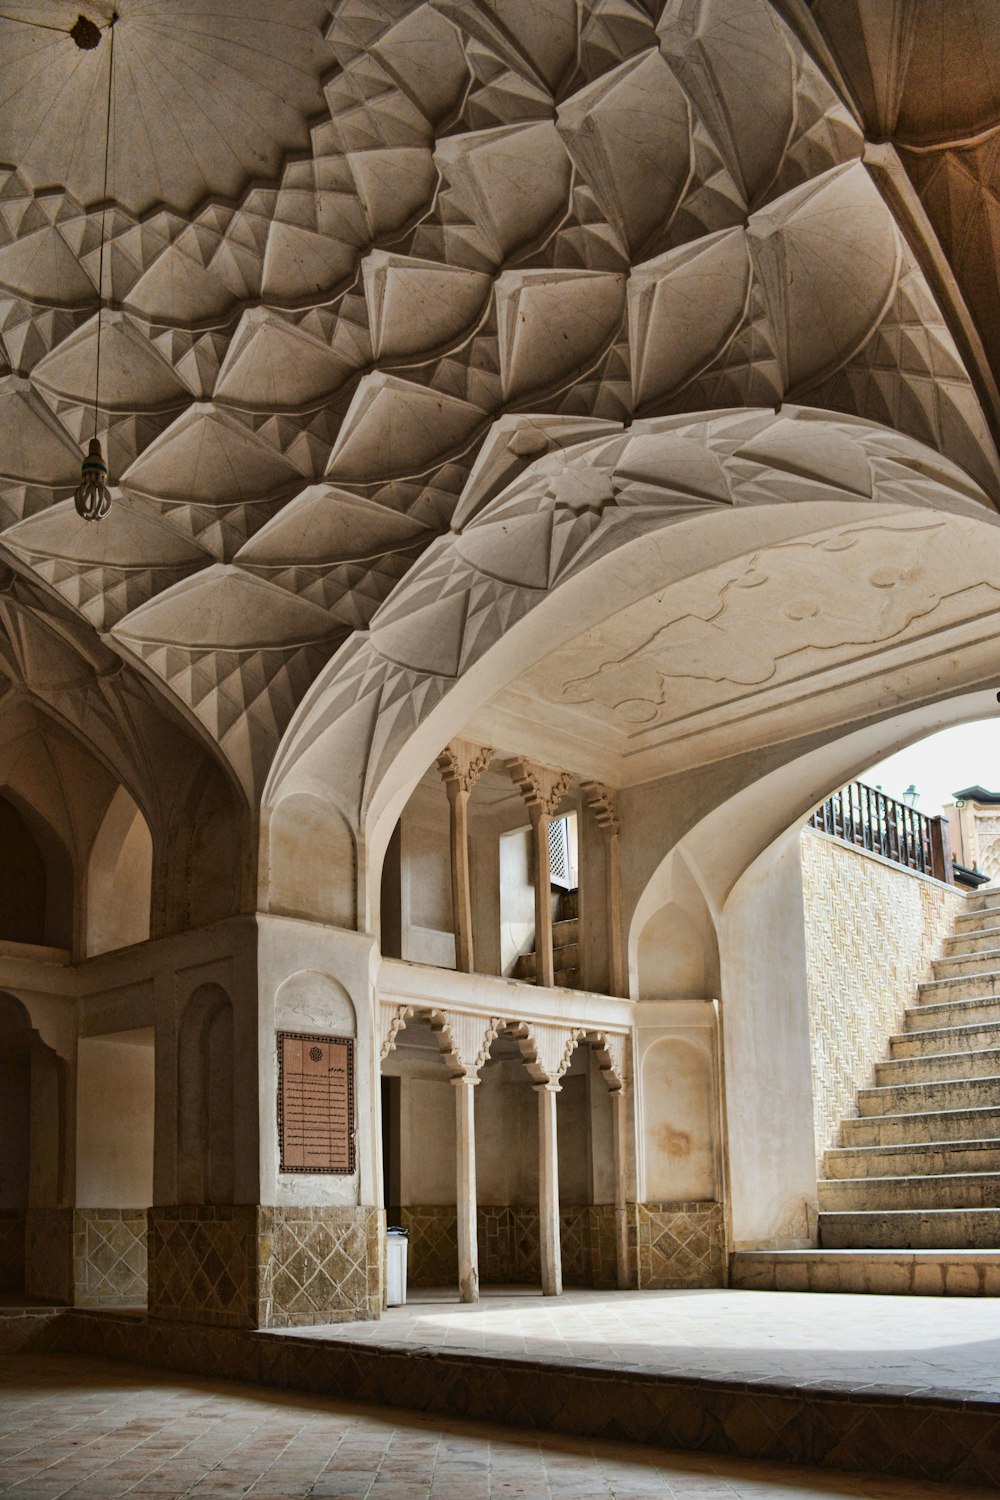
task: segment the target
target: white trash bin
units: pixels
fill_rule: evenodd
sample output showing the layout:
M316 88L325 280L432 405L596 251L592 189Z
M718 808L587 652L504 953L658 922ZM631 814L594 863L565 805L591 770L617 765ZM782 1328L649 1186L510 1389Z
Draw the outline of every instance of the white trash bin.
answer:
M404 1230L388 1229L386 1236L386 1298L387 1306L399 1306L406 1304L407 1262L408 1236Z

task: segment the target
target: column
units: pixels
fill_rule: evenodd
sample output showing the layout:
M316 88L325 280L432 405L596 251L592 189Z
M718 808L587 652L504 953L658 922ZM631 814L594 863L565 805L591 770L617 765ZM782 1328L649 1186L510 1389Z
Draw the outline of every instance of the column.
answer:
M560 1295L562 1291L561 1244L560 1237L556 1097L561 1087L556 1081L533 1086L539 1098L539 1204L541 1279L543 1295Z
M607 926L609 985L611 995L627 998L627 987L622 936L619 836L620 830L613 793L600 782L587 782L581 784L588 805L605 837L607 877Z
M550 988L554 982L554 970L551 885L549 874L549 857L548 834L551 819L569 789L572 779L569 773L532 764L519 757L505 763L527 806L534 838L535 872L534 893L535 929L536 984Z
M614 1198L618 1285L620 1289L628 1289L630 1282L627 1207L627 1155L628 1097L626 1089L623 1085L612 1094L613 1120Z
M468 805L473 788L492 758L494 750L455 738L436 759L449 797L453 918L456 952L456 969L461 972L474 972L474 951L469 862Z
M479 1082L478 1077L465 1075L452 1080L456 1093L457 1191L456 1195L459 1291L461 1303L471 1303L479 1300L479 1274L474 1099L474 1088Z

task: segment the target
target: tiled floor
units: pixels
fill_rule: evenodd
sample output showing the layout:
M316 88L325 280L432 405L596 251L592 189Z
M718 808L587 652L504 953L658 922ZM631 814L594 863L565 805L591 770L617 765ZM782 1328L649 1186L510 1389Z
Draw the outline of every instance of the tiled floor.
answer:
M1000 1299L930 1298L712 1290L641 1292L572 1291L554 1300L528 1289L487 1291L477 1305L459 1305L452 1293L417 1291L405 1307L389 1309L379 1321L287 1330L295 1335L424 1349L482 1352L667 1373L862 1390L925 1391L1000 1399Z
M832 1497L869 1497L881 1500L986 1500L995 1491L834 1473L527 1433L480 1424L450 1422L384 1409L368 1408L217 1381L198 1380L70 1356L9 1357L0 1370L0 1494L31 1500L67 1495L77 1500L110 1500L117 1496L194 1497L233 1497L398 1500L635 1500L652 1495L687 1500L828 1500Z

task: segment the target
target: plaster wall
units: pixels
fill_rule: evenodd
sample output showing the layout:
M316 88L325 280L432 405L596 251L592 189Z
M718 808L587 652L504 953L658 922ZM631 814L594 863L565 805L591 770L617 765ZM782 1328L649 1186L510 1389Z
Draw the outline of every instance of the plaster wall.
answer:
M401 871L400 884L402 957L408 960L454 968L455 960L452 909L450 851L450 818L445 787L434 772L435 780L427 778L418 786L403 816L401 826Z
M823 1151L837 1144L841 1120L856 1114L856 1090L874 1083L874 1065L886 1055L888 1037L901 1029L904 1009L916 1002L916 984L931 977L931 960L942 955L944 939L953 931L955 916L965 908L968 897L960 890L901 867L833 837L805 827L800 838L805 932L806 977L814 1091L815 1146L821 1162Z
M155 1075L154 1030L150 1027L124 1035L82 1039L79 1045L77 1081L77 1155L76 1202L78 1207L144 1209L153 1203L154 1107Z
M771 845L738 881L722 913L719 928L724 1029L725 1106L728 1123L729 1171L732 1248L794 1248L811 1244L815 1233L816 1183L811 1053L799 831L798 827Z

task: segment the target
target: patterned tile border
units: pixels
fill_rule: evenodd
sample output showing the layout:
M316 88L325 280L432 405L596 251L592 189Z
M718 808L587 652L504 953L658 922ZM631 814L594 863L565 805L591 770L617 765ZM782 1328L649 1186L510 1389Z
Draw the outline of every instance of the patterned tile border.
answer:
M725 1285L726 1270L725 1222L722 1204L705 1202L668 1204L639 1203L629 1206L629 1258L636 1284L642 1289L718 1287Z
M837 1387L663 1376L633 1371L574 1366L570 1360L542 1363L513 1357L437 1351L431 1354L352 1343L157 1321L134 1315L74 1310L57 1316L54 1349L354 1400L548 1431L650 1443L667 1447L975 1485L1000 1485L1000 1403Z
M145 1208L122 1209L76 1208L73 1215L74 1241L74 1304L83 1307L108 1306L145 1306L147 1298L147 1212Z
M381 1261L384 1214L377 1209L207 1205L157 1207L149 1210L149 1307L151 1316L225 1328L285 1327L378 1317L381 1309Z
M538 1209L533 1206L480 1205L478 1209L478 1232L481 1284L486 1285L521 1285L540 1281ZM567 1287L617 1287L617 1252L613 1206L609 1205L564 1206L560 1212L563 1279ZM411 1206L400 1210L401 1225L409 1230L408 1283L415 1286L438 1287L453 1285L457 1278L457 1220L454 1208L439 1206Z

